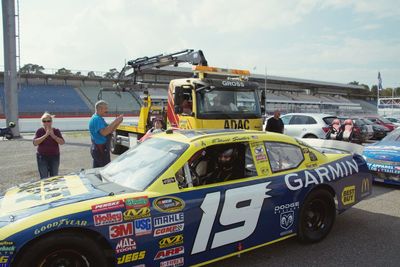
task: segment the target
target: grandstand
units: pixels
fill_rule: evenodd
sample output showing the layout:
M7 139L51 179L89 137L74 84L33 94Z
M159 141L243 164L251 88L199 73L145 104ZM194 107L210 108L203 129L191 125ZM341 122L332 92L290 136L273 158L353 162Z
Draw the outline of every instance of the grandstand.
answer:
M90 78L85 76L61 76L49 74L22 74L18 100L20 117L38 117L46 110L59 116L90 116L94 111L94 104L98 99L101 88L110 88L115 81L99 77ZM266 112L271 113L276 109L280 109L282 113L291 112L320 112L336 114L354 113L377 113L376 105L369 103L367 98L349 98L355 95L368 95L364 88L360 86L282 77L268 76L268 81L266 93ZM138 81L147 84L149 93L156 105L165 105L167 97L167 85L171 79L190 77L194 74L187 68L166 67L162 69L146 70L143 74L138 76ZM122 113L129 115L139 115L140 105L136 98L127 92L114 93L105 91L99 96L109 103L109 114ZM264 93L265 75L250 75L250 80L260 84L260 96ZM4 117L4 85L0 84L0 117ZM137 92L138 97L143 97L143 90ZM221 76L208 75L213 78L221 78ZM0 83L2 82L3 73L0 73Z

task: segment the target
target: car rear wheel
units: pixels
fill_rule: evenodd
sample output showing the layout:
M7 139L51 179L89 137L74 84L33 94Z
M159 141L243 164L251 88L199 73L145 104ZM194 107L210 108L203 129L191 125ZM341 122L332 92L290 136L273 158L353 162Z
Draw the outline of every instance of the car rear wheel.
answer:
M302 138L318 138L318 137L312 134L307 134Z
M104 255L103 250L94 240L82 235L75 235L71 233L63 233L59 234L55 234L45 238L41 239L33 244L33 246L26 249L21 256L20 254L15 266L20 267L30 266L35 267L93 267L91 266L100 267L106 267L108 264L107 259Z
M328 191L324 190L317 190L313 191L308 195L301 208L300 215L300 219L298 229L298 237L300 241L307 243L311 243L318 242L325 238L329 233L334 223L336 212L334 200L332 195Z

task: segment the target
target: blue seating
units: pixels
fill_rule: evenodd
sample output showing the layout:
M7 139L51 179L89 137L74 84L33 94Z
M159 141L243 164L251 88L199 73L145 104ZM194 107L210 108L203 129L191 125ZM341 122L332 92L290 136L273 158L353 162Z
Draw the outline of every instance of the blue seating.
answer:
M89 108L72 86L46 85L21 85L19 89L18 95L19 113L25 115L42 113L46 111L57 114L90 114L91 112ZM0 84L0 97L2 106L4 107L4 84Z

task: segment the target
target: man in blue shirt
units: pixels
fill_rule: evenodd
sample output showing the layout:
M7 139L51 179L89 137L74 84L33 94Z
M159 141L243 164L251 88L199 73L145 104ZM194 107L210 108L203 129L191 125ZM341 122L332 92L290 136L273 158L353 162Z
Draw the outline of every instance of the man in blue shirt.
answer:
M89 129L92 143L91 148L91 153L93 160L93 168L102 167L110 162L110 145L111 135L121 123L123 120L123 115L120 115L109 125L105 122L104 117L108 112L108 104L103 100L99 100L101 101L96 102L95 107L96 112L93 115L89 123Z

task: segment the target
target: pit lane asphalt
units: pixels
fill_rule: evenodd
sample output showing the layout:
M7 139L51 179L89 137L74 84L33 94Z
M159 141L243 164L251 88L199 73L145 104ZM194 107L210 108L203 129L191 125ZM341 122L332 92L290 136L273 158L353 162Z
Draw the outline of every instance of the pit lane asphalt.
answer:
M235 256L215 263L209 266L233 267L238 266L381 266L400 266L400 188L376 184L373 187L373 195L346 212L337 216L333 229L326 239L319 243L310 245L301 244L294 238L280 242L242 254L240 257ZM0 140L0 191L20 183L34 180L38 180L38 175L35 154L35 149L32 144L32 135L25 134L23 138L16 140ZM61 155L60 174L65 174L85 168L91 168L91 159L89 150L90 144L89 137L86 132L63 133L67 144L61 147Z

